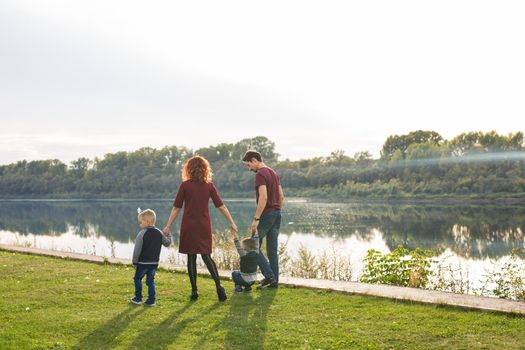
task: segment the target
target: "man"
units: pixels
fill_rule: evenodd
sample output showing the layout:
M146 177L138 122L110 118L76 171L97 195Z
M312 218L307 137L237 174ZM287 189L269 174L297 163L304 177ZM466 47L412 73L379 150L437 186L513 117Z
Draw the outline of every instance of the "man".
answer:
M245 154L242 160L245 166L251 171L255 172L255 185L257 208L251 226L252 234L258 232L261 247L262 241L266 236L266 250L269 262L260 250L259 253L258 263L264 277L263 281L259 284L258 289L269 287L274 288L278 287L279 275L278 246L278 238L281 220L281 210L283 206L284 199L284 195L279 177L275 171L264 164L260 153L253 150L248 150Z

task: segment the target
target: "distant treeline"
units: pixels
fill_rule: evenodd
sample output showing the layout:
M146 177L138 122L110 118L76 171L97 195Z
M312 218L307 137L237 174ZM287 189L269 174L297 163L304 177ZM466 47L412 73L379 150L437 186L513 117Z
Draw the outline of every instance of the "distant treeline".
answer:
M473 132L463 133L448 141L436 132L419 130L403 135L389 136L382 147L380 159L375 159L366 151L350 156L339 150L332 152L329 156L298 160L279 160L274 142L262 136L242 140L234 144L222 143L218 145L192 150L186 147L173 146L156 149L147 147L131 152L120 152L107 154L101 159L79 158L68 165L58 160L21 161L0 167L0 197L173 197L181 181L181 168L185 160L195 154L204 156L211 162L214 173L214 181L223 195L232 196L251 195L253 190L253 176L242 165L240 160L246 149L256 149L260 151L268 164L277 170L288 195L336 198L352 198L356 197L385 198L451 196L525 196L525 166L524 136L522 132L501 135L495 132Z

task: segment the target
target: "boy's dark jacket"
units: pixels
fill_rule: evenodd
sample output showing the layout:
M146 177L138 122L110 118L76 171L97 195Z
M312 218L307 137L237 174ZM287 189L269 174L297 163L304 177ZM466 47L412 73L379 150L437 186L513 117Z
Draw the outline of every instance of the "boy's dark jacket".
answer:
M167 236L162 233L159 229L153 226L150 226L143 229L138 233L135 244L132 261L134 265L139 264L158 264L162 245L166 246L166 247L170 245L172 241L171 235Z

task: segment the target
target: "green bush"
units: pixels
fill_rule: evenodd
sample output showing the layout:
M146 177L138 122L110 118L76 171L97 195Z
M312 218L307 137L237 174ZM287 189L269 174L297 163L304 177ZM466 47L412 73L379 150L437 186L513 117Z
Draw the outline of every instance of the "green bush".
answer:
M400 286L408 286L418 288L425 287L428 281L432 252L418 248L410 252L401 246L398 246L394 251L384 254L375 250L369 250L364 261L365 265L361 276L360 281L365 283L384 284Z

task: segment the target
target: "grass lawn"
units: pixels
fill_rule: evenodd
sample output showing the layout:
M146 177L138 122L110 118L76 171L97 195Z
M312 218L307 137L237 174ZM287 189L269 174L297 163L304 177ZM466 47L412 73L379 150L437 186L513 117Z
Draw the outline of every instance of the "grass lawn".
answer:
M2 282L0 304L0 349L280 349L504 349L525 349L525 317L400 302L379 298L282 287L277 290L256 291L245 295L232 295L232 282L224 281L230 299L223 303L217 302L213 281L199 276L200 298L197 302L189 302L190 286L185 274L159 271L156 278L158 299L156 308L129 305L129 299L133 293L133 269L127 266L98 264L0 251L0 267Z

